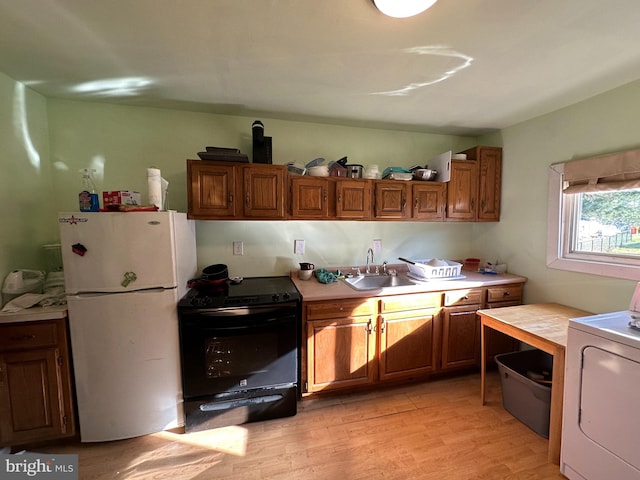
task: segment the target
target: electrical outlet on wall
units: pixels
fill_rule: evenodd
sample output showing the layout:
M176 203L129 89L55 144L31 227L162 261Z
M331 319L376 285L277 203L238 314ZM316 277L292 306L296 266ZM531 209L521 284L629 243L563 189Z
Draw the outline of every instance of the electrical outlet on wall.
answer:
M303 255L305 250L305 244L304 240L294 240L294 254Z
M233 244L233 255L243 255L243 242L241 241L234 241Z
M373 240L373 245L372 249L375 256L376 255L380 254L382 247L382 243L381 239L377 239Z

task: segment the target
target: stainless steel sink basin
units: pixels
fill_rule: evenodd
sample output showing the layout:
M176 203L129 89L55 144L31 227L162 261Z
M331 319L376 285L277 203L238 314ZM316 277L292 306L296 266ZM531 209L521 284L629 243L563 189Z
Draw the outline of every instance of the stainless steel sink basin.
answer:
M405 277L385 275L378 276L362 276L342 279L342 281L349 285L351 287L357 290L374 290L383 288L407 286L415 285L415 283Z

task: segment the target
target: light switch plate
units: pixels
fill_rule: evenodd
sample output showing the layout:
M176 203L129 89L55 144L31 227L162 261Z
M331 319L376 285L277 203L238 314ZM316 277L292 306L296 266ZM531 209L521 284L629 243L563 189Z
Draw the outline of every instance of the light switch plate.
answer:
M294 254L296 254L303 255L305 250L305 244L304 240L295 240L294 243Z
M381 251L382 247L382 243L381 239L377 239L373 240L373 246L372 248L374 255L378 255Z

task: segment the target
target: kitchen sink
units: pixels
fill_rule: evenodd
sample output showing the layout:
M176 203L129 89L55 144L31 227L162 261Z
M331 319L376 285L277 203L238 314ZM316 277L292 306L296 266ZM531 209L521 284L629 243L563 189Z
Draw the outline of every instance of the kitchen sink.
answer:
M357 290L374 290L383 288L407 286L412 286L417 284L404 277L387 275L377 275L375 276L360 276L342 279L342 281L349 285L351 287Z

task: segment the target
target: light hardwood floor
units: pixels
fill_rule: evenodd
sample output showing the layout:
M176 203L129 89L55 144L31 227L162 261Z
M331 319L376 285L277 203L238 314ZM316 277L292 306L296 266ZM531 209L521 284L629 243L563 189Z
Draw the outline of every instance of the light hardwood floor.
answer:
M83 480L130 479L148 480L155 479L295 480L423 479L472 480L502 479L515 480L564 479L557 465L547 463L547 441L514 418L502 408L500 383L497 371L488 374L487 405L481 406L479 373L365 393L302 400L297 416L189 434L161 433L127 440L94 444L72 444L51 446L37 451L53 453L75 453L79 455L79 478Z

